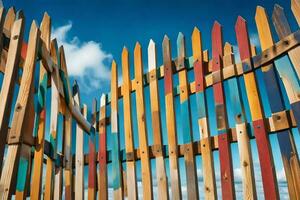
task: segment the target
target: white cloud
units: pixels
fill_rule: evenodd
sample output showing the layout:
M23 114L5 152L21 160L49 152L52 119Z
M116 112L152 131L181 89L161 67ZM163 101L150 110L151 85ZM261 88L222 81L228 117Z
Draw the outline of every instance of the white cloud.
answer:
M52 37L57 39L59 45L63 45L65 51L68 70L68 74L78 80L80 86L82 91L89 92L100 88L102 84L109 82L110 78L110 69L109 64L112 59L112 55L104 51L101 44L95 41L81 41L77 36L69 38L68 34L72 28L72 23L70 22L62 26L53 28Z

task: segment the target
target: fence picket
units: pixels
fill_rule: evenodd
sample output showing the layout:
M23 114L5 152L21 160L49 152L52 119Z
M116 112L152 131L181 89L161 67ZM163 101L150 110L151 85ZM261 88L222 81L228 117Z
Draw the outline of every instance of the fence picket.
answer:
M137 41L134 51L134 64L136 95L136 100L138 129L139 141L141 160L141 167L143 190L143 195L144 199L153 199L152 180L151 168L149 156L148 140L147 135L146 119L144 93L143 78L143 74L142 53L141 46Z
M84 198L84 149L83 151L84 143L84 132L81 127L77 124L76 127L76 146L75 159L76 157L75 166L75 196L74 196L76 200L83 200ZM80 89L76 81L75 80L73 87L73 97L75 104L75 105L78 109L82 109L81 108ZM87 118L87 106L83 105L82 113L85 118Z
M185 39L183 34L179 32L177 40L177 53L178 55L177 66L183 69L179 71L178 77L179 76L180 100L181 117L182 121L182 133L183 143L185 147L184 150L184 154L186 171L187 187L188 199L199 199L198 186L198 182L196 168L194 153L193 144L192 130L191 125L191 115L189 97L189 89L188 84L187 73L185 63L186 50L185 49Z
M20 56L23 37L24 27L24 20L26 20L22 18L15 21L12 26L12 34L15 39L10 42L7 60L5 69L5 73L3 79L0 95L1 102L0 107L0 169L2 169L2 165L5 148L6 141L8 130L9 122L13 100L14 88L18 73L19 58Z
M156 170L156 175L158 194L158 199L165 200L169 199L168 184L165 165L164 161L163 148L162 133L160 112L158 87L157 72L156 46L153 40L150 40L148 47L148 69L150 76L149 84L150 96L151 112L152 120L153 138L155 150Z
M106 139L107 141L106 124L106 95L102 93L100 101L100 107L99 128L99 151L98 155L99 165L99 172L98 177L99 175L98 184L98 199L108 200L108 193L107 172L107 156L106 154L107 150L107 146Z
M137 199L138 192L137 190L136 169L136 165L134 151L134 141L132 125L131 104L131 89L130 91L131 85L130 75L129 56L128 49L124 46L122 53L122 66L123 88L123 98L124 106L123 104L124 112L124 123L125 139L125 143L127 166L127 184L133 187L128 190L128 198L131 199Z

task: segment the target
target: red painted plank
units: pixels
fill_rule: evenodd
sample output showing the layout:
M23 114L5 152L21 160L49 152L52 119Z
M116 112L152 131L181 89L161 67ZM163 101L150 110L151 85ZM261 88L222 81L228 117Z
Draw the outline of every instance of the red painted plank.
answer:
M226 200L227 199L235 199L235 193L233 181L233 172L231 160L232 160L231 156L230 141L229 137L227 133L223 133L225 134L218 135L219 155L220 159L221 171L221 183L222 195L222 199ZM228 159L223 159L226 158Z

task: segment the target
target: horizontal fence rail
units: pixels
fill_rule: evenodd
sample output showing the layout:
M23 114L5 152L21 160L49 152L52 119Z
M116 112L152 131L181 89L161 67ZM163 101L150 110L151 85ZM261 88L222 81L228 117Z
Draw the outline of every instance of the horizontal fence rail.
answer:
M172 41L165 35L162 42L162 53L157 53L157 44L151 39L146 52L138 41L131 56L130 50L124 47L120 59L120 68L114 59L111 64L111 92L103 95L90 106L84 104L81 100L80 87L76 81L71 86L64 46L59 46L56 39L51 39L51 18L46 12L39 27L36 21L31 22L28 38L24 35L25 17L22 11L0 8L0 78L1 82L0 103L0 199L86 199L227 199L284 199L280 189L284 183L289 199L300 199L299 137L300 111L300 31L298 27L293 31L282 7L276 4L270 19L263 7L258 6L255 15L257 35L260 45L255 46L251 44L246 20L239 15L234 28L236 36L236 45L226 42L221 24L214 22L211 32L211 55L203 48L201 31L195 26L191 36L192 55L188 56L186 52L187 47L185 35L179 32L176 44L176 52L172 52ZM291 11L300 26L300 0L291 0ZM284 176L283 184L278 174L278 163L282 165ZM280 41L274 41L272 31L273 27ZM162 65L158 64L159 57L162 61ZM147 60L143 60L145 51ZM51 106L47 106L48 100ZM48 120L50 125L46 126Z

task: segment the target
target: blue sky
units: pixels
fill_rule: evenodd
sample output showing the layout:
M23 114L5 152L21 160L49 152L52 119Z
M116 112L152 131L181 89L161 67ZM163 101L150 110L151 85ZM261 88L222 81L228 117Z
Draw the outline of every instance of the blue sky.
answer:
M211 29L214 21L218 20L223 26L223 35L224 40L236 45L234 29L235 22L238 15L243 16L248 22L249 31L251 40L255 45L259 44L254 18L256 6L260 5L266 8L270 16L274 4L278 3L285 9L294 31L297 26L290 10L290 1L282 0L268 0L236 1L232 0L224 1L219 0L201 1L182 0L166 1L140 1L136 0L118 1L40 0L42 1L4 0L4 4L6 8L13 5L18 9L23 9L26 17L26 32L28 32L30 22L35 18L39 24L45 11L51 16L54 36L58 38L59 43L64 45L66 50L68 67L71 80L77 79L81 88L82 101L91 107L93 98L99 99L102 92L108 93L110 89L110 64L113 57L119 65L119 73L121 73L121 52L124 45L129 48L131 64L133 60L132 55L135 42L139 41L143 48L144 67L147 71L147 56L146 52L149 40L153 39L157 44L158 64L162 64L161 49L161 41L166 33L172 41L173 58L176 56L176 39L179 31L186 35L187 55L191 56L190 36L194 27L198 27L202 33L203 49L211 49ZM270 136L278 177L282 186L281 195L287 195L287 190L284 181L284 174L276 135ZM256 145L252 140L252 150L254 155L255 173L257 178L258 192L262 194ZM239 159L233 159L236 179L240 180ZM193 118L193 130L194 140L199 140L199 134L195 116ZM124 138L122 105L120 103L120 136ZM151 128L151 117L147 118L148 127L149 143L152 144ZM138 147L137 123L133 123L135 144ZM213 111L211 111L210 120L212 131L216 129ZM219 172L218 152L214 152L216 173ZM183 160L181 158L180 165L182 180L185 180L185 176ZM201 158L197 155L198 174L201 178ZM237 144L232 144L233 156L238 157L238 151ZM135 108L135 94L132 98L133 104L133 121L136 121ZM146 104L149 105L149 89L145 89ZM163 121L164 143L167 143L166 129ZM212 89L207 89L208 100L212 98ZM162 98L162 120L165 120L164 105ZM299 133L295 131L296 144L299 144ZM191 96L191 104L195 106L195 97ZM241 186L239 180L236 184L237 192ZM266 115L270 114L269 108L265 106ZM180 110L176 109L178 119L180 119ZM148 105L146 112L149 117L150 109ZM179 101L177 97L174 102L179 106ZM124 139L121 140L121 147L124 147ZM154 161L153 168L153 178L155 178ZM263 104L267 105L268 100L264 99ZM179 131L182 124L177 123ZM212 110L213 104L208 104ZM161 90L160 94L163 99L163 94ZM263 85L260 89L264 92ZM108 126L108 136L110 130ZM108 144L110 149L109 137ZM181 139L179 135L179 144Z

